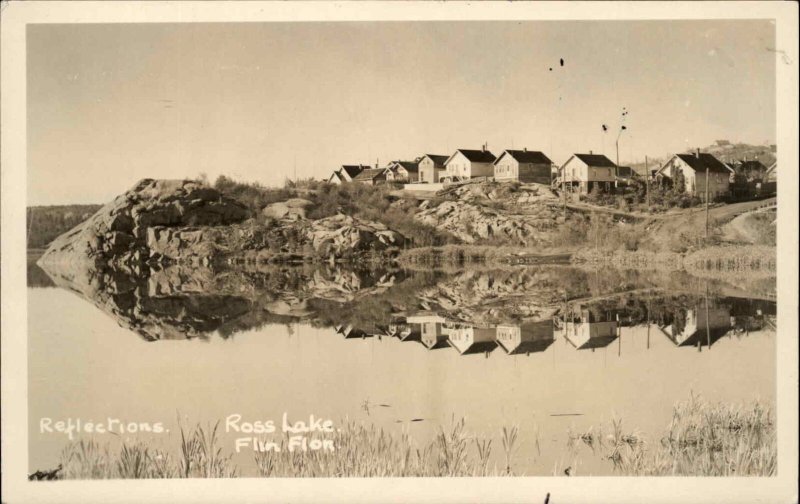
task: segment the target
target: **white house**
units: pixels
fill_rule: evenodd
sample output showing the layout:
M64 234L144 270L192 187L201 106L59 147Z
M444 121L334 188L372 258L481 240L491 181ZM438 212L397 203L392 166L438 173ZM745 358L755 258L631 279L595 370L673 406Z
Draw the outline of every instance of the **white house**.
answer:
M597 187L609 192L616 184L616 165L604 155L590 153L588 154L573 154L562 166L560 170L561 180L574 191L589 193Z
M479 177L494 177L494 162L496 158L492 153L485 149L478 150L459 149L445 161L446 177L452 180L468 179Z
M527 183L536 183L550 185L551 179L552 161L540 151L528 151L527 148L522 150L505 150L497 159L494 163L494 178L498 181L506 181L515 180Z
M449 157L445 155L426 154L419 160L419 182L424 183L436 183L440 182L440 178L446 174L445 163Z
M677 154L671 157L656 173L657 178L675 183L678 178L682 178L684 186L686 192L705 200L706 188L706 174L708 170L708 195L711 200L728 194L730 190L730 177L732 172L731 168L724 164L711 154L695 152L686 154ZM678 177L679 172L683 177Z

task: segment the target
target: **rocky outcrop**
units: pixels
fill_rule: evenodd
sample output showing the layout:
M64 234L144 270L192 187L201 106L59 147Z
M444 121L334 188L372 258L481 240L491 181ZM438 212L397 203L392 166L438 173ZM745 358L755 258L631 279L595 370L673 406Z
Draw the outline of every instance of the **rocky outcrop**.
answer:
M262 210L262 214L266 217L277 220L292 221L302 220L306 219L307 208L313 206L312 202L308 200L300 198L292 198L285 201L273 203L267 206Z
M364 220L340 214L330 217L314 221L305 229L305 233L313 249L322 256L340 256L346 253L361 252L371 250L383 250L391 247L402 246L405 240L403 236L389 229L381 223Z
M454 235L465 243L488 242L495 240L494 245L503 242L528 246L535 245L548 246L552 244L551 234L563 220L563 215L558 211L556 195L547 187L537 184L524 184L485 182L483 183L472 183L449 189L446 195L449 199L435 206L427 202L420 206L420 211L414 216L418 221Z
M161 234L151 232L155 228L173 228L190 226L215 226L241 222L249 215L247 209L238 202L222 197L219 192L198 182L186 180L161 180L143 179L131 189L104 206L88 219L73 229L54 240L40 260L41 263L87 263L136 269L152 258L149 244L156 243L167 246ZM195 230L191 240L202 241L201 232Z

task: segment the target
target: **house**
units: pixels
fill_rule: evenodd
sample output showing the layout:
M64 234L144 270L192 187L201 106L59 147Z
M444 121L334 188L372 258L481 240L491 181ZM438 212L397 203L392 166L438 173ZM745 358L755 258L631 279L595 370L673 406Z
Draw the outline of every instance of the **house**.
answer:
M458 351L461 355L465 355L483 353L488 354L497 348L495 328L483 328L468 326L461 326L451 330L447 341L449 345Z
M507 354L512 355L523 354L527 355L531 353L541 352L547 349L555 340L553 323L550 319L546 321L526 323L519 325L499 325L496 329L496 340L499 346L503 348Z
M328 180L329 183L338 184L336 185L346 182L350 182L363 171L371 167L364 165L342 165L337 171L336 169Z
M394 161L387 166L387 181L406 183L413 183L419 181L419 163L410 161Z
M590 150L590 154L574 154L561 166L560 173L561 180L573 191L586 194L596 189L611 191L616 182L616 165L604 155L593 154Z
M446 172L445 163L449 157L445 155L426 154L419 160L419 182L424 183L439 183L441 178Z
M494 177L494 162L496 158L493 154L484 148L480 150L459 149L447 159L445 163L446 173L444 177L452 181L463 180L479 177Z
M676 346L683 347L708 346L712 345L731 330L731 310L727 307L705 307L702 303L692 308L683 310L680 317L674 317L672 324L658 327Z
M696 152L695 153L677 154L671 157L659 170L656 176L673 184L678 183L682 180L685 188L685 192L705 200L706 188L706 170L709 174L708 191L709 199L713 199L728 195L730 191L730 181L731 169L711 154Z
M528 151L526 148L522 150L505 150L497 159L494 163L494 178L498 181L509 181L514 180L526 183L536 183L550 185L551 179L552 161L540 151Z
M353 178L353 182L371 185L377 185L386 183L388 179L387 174L387 168L368 168L360 172L357 176Z

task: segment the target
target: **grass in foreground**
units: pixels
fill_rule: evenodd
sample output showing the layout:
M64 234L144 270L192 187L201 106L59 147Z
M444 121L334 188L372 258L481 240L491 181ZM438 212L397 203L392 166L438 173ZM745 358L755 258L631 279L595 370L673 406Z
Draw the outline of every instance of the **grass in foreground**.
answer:
M604 434L602 429L591 428L583 433L569 433L568 445L571 449L581 443L590 447L595 453L599 450L613 465L615 471L623 475L638 476L771 476L777 473L777 442L776 431L771 411L758 402L745 407L737 405L710 403L692 394L687 401L680 402L674 406L672 419L665 434L657 445L651 445L637 432L624 432L621 420L613 420L610 434Z
M614 420L609 430L593 427L581 433L568 432L568 449L574 453L579 445L586 445L609 462L617 474L629 476L770 476L777 473L777 445L776 430L771 411L758 402L745 406L708 402L692 394L689 399L674 405L672 418L660 442L651 443L638 431L626 431L621 420ZM423 477L508 476L521 475L514 469L514 457L519 447L520 438L517 426L503 428L500 434L502 452L493 458L493 440L468 435L463 418L440 430L431 442L418 446L407 431L394 432L349 421L331 436L336 451L275 451L253 452L257 473L260 477ZM204 429L199 424L186 432L181 426L181 443L176 455L152 449L142 443L124 444L116 451L106 444L83 440L70 443L62 452L60 469L57 479L154 478L227 478L241 475L230 454L223 454L217 435L217 425ZM539 451L538 432L528 434ZM289 440L285 437L278 443L283 449ZM572 475L571 466L564 474Z

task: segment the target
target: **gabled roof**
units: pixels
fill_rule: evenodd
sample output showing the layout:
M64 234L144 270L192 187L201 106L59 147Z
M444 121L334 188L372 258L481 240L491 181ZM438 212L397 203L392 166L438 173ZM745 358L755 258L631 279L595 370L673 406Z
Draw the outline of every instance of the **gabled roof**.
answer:
M342 165L341 170L345 171L350 178L354 178L364 170L369 168L369 166L363 165Z
M496 165L504 156L508 155L520 163L539 164L552 164L552 161L543 153L539 151L517 150L509 150L507 149L499 156L495 162Z
M419 163L410 161L394 161L389 165L389 169L395 167L395 165L399 165L403 167L407 171L410 173L417 173L419 169Z
M448 159L448 156L444 155L429 154L425 154L422 158L426 157L432 160L436 168L443 167L445 163Z
M486 150L477 150L461 149L457 149L455 153L449 157L445 163L446 164L459 152L466 157L469 161L473 162L488 163L492 163L497 159L490 151Z
M353 180L359 181L360 180L373 180L385 172L387 168L372 168L370 169L366 169L360 172Z
M582 161L586 164L591 167L608 168L613 168L617 166L614 163L604 155L600 154L581 154L577 153L573 155Z
M696 172L704 172L708 168L709 172L724 173L729 174L732 170L711 154L705 153L690 153L686 154L676 154L676 156L689 166L693 170Z

